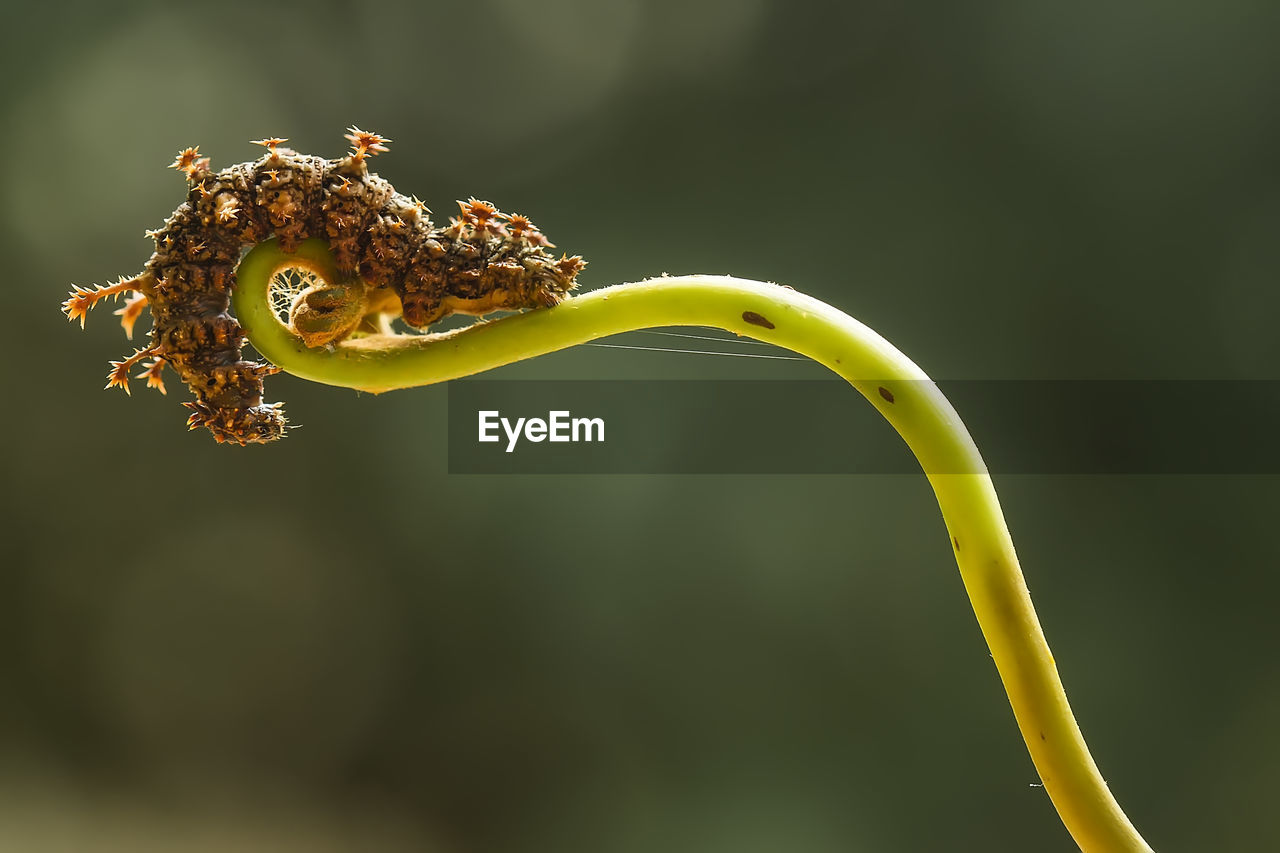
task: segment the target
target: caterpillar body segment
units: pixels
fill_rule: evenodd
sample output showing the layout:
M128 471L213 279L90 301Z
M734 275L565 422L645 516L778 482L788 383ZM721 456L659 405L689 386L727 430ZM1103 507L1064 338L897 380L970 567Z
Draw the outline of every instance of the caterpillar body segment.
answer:
M262 158L214 172L196 147L181 151L172 165L188 178L188 196L159 229L147 232L156 248L141 274L104 287L74 288L62 307L69 320L81 320L100 300L130 297L118 314L129 337L144 307L152 313L151 341L125 360L113 362L108 386L128 388L129 370L145 358L152 359L136 377L164 393L163 368L169 365L194 394L188 427L209 429L217 441L244 445L282 438L287 424L279 403L263 403L263 380L275 367L242 358L244 332L229 310L237 266L245 249L273 236L287 253L314 236L326 240L334 256L340 281L325 281L298 294L290 314L290 325L309 346L329 345L360 329L386 330L389 318L399 315L407 325L422 329L454 313L478 314L552 306L568 295L585 263L580 257L551 256L552 245L526 217L502 213L490 203L473 199L459 203L459 213L444 226L436 226L422 201L402 195L368 168L368 158L386 151L387 138L351 127L352 153L335 161L293 152L280 137L255 141L267 149Z

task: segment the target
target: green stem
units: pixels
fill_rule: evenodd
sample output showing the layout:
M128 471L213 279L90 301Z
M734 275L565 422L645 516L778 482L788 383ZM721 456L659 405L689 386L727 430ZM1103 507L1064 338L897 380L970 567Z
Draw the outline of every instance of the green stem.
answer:
M916 455L936 494L968 595L1003 682L1025 742L1046 789L1072 837L1086 853L1150 851L1110 793L1079 731L1033 606L992 483L979 452L956 412L924 372L873 330L828 305L782 286L720 276L667 277L586 292L550 309L531 311L440 335L373 336L346 341L331 349L307 347L273 314L266 295L274 272L304 261L331 280L337 279L325 243L312 239L291 256L269 241L250 251L239 267L234 308L252 343L266 359L294 375L328 384L371 391L417 386L454 379L623 332L657 326L688 325L717 327L809 355L847 380L892 424Z

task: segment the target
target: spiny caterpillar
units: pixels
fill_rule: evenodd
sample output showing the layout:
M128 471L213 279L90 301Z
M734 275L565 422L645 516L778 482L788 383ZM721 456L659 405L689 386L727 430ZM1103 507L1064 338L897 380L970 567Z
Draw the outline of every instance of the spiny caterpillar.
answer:
M489 203L470 198L446 227L435 227L423 202L397 193L388 182L367 170L367 158L387 151L388 138L351 127L345 138L353 144L350 155L332 161L282 148L283 138L255 140L268 150L263 158L214 172L197 147L180 151L172 167L186 174L189 195L158 230L146 232L157 246L142 273L107 286L75 287L61 307L69 320L81 320L100 300L133 294L117 313L129 338L144 307L150 307L153 324L150 343L122 360L111 362L107 386L129 390L130 371L142 362L141 379L164 394L163 368L170 365L194 394L188 428L207 427L219 443L263 443L282 437L287 424L279 403L264 404L262 379L278 369L268 364L241 359L244 332L229 310L236 268L245 249L274 235L283 251L292 252L310 236L327 240L343 281L324 283L299 293L290 312L290 326L310 346L330 345L360 328L385 329L388 316L398 315L410 326L420 329L454 313L473 314L554 306L572 289L585 262L579 256L555 258L545 250L554 247L525 216L502 213ZM359 287L360 299L347 298L353 284Z

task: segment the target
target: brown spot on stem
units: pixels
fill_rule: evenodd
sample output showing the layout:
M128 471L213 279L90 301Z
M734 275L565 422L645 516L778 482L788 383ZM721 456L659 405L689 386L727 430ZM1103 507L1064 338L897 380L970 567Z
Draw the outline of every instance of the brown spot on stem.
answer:
M891 391L881 385L878 389L880 396L889 403L894 403L895 398Z
M743 320L751 324L761 326L768 329L775 329L775 325L762 315L752 311L744 311L742 315Z
M952 537L953 546L956 551L960 551L960 544L957 536Z

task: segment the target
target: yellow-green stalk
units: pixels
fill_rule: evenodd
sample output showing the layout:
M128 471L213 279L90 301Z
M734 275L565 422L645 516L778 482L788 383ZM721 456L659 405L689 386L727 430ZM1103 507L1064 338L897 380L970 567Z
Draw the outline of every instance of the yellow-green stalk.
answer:
M473 374L615 334L650 327L683 325L715 327L793 350L818 361L851 383L895 428L915 454L935 491L968 595L1003 682L1020 729L1045 788L1072 837L1086 853L1151 851L1110 793L1082 738L1035 611L990 477L979 452L955 410L921 369L872 329L832 307L784 286L722 276L665 277L590 291L551 308L531 311L439 335L374 335L346 340L330 347L309 348L277 318L267 296L275 272L302 262L330 281L337 277L324 241L310 239L294 254L285 254L272 240L258 246L240 263L234 308L252 343L265 358L287 372L317 382L375 392L431 384Z

